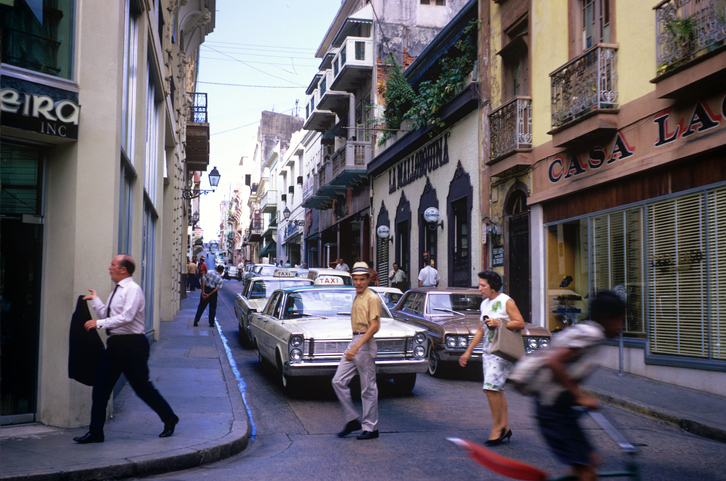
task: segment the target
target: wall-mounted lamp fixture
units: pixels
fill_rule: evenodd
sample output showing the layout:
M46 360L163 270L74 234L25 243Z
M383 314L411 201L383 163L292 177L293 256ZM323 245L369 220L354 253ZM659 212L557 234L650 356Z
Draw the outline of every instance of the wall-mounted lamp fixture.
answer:
M289 221L290 216L291 212L287 206L283 211L283 216L285 220L298 226L304 226L306 221L302 220L295 220Z
M431 230L436 230L437 227L441 227L442 231L444 228L444 224L443 220L439 221L440 215L440 211L435 207L429 207L424 211L423 215L424 219L427 223L427 227Z
M376 230L376 233L379 238L393 242L393 236L390 235L390 228L386 225L379 225Z
M194 212L189 218L189 225L194 226L199 220L199 214L198 212Z
M212 171L208 174L209 182L212 190L186 189L182 189L182 197L185 199L193 199L199 197L203 194L214 192L219 183L220 178L221 176L215 166Z

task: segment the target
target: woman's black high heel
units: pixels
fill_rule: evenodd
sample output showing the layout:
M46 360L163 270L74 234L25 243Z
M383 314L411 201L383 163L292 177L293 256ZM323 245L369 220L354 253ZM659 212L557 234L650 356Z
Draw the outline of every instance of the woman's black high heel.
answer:
M506 433L504 427L501 432L501 436L497 439L490 439L485 442L485 445L490 446L496 446L502 444L505 439L509 442L513 433L512 432L510 428Z

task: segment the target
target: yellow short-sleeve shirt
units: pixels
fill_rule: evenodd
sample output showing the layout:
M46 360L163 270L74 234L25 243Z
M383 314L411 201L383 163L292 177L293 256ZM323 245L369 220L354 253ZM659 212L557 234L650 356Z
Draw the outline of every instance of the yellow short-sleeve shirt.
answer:
M368 288L361 293L356 295L351 310L351 323L353 332L363 332L367 330L370 325L370 321L374 319L380 319L381 311L381 301L379 296Z

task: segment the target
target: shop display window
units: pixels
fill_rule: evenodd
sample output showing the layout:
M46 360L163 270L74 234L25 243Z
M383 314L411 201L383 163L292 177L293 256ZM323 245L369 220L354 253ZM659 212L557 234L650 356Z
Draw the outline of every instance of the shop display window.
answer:
M3 62L22 68L66 79L72 79L73 37L73 0L17 0L10 2L0 2L0 17L2 17L2 56Z

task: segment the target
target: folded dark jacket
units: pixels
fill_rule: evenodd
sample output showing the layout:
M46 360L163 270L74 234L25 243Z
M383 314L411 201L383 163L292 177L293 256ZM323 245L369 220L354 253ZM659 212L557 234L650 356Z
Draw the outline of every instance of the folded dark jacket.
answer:
M88 331L84 328L85 322L92 319L87 302L79 295L76 308L71 320L69 343L68 374L70 379L74 379L86 385L92 386L94 381L97 366L105 347L96 329Z

